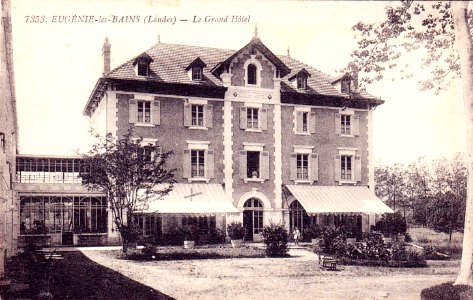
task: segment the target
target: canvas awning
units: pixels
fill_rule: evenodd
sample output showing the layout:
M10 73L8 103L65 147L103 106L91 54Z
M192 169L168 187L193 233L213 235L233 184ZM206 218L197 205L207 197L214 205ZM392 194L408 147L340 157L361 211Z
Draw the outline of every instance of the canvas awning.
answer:
M393 213L393 210L385 204L365 186L324 186L302 185L286 185L287 188L300 203L304 208L308 214L325 213Z
M175 183L170 193L162 197L156 196L150 199L147 209L142 212L147 213L193 214L203 214L207 215L233 213L239 213L239 209L238 211L227 198L221 184L197 184Z

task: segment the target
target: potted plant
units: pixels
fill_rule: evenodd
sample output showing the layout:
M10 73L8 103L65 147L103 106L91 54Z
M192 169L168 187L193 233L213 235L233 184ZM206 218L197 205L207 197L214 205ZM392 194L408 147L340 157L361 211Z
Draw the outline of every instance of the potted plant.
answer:
M231 243L233 247L240 247L242 246L244 237L245 237L246 231L241 222L231 222L227 227L227 231L229 236L231 240Z
M193 249L195 246L195 242L198 240L199 236L199 231L197 227L195 226L186 226L181 229L181 231L184 241L184 248L187 249Z

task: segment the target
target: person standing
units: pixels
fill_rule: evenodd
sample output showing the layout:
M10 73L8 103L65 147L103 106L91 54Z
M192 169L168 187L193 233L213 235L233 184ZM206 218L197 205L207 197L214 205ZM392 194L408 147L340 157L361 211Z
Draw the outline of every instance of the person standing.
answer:
M295 245L299 245L299 241L301 233L300 232L298 228L299 227L295 227L293 232L293 236L295 243Z

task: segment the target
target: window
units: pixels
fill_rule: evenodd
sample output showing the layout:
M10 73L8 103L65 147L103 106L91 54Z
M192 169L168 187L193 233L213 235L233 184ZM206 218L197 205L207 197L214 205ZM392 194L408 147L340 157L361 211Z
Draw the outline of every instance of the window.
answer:
M191 177L196 178L204 178L205 176L205 157L204 155L205 151L203 150L191 150Z
M260 201L255 198L251 198L246 201L244 205L243 222L244 225L247 229L251 239L253 234L260 234L263 230L263 207Z
M351 133L351 117L350 115L346 115L342 114L341 117L341 134L348 135L352 134Z
M151 123L151 102L149 101L137 101L137 106L138 112L137 117L137 121L141 123Z
M202 68L200 68L194 67L196 68L192 68L192 80L197 81L202 80L203 76L201 75L203 75Z
M249 64L247 67L247 84L254 85L258 84L257 83L257 67L253 64Z
M259 175L260 167L260 152L254 151L248 151L247 154L247 178L259 178L260 174Z
M297 154L297 159L296 157L297 165L297 180L309 180L309 155L307 154Z
M149 74L149 63L145 61L139 61L137 65L137 72L138 76L148 76Z
M141 152L137 155L139 155L143 157L143 161L150 162L152 161L153 157L153 147L151 146L143 146L145 147L141 147L139 151Z
M20 234L33 234L56 233L71 231L79 233L100 233L107 232L107 199L104 197L65 197L43 196L37 196L33 197L20 197Z
M344 155L342 155L341 158L341 180L353 180L352 171L352 156Z
M259 113L259 109L257 108L252 108L248 107L247 110L247 128L256 129L260 128L259 127L259 121L258 123L259 117L258 118Z
M191 124L193 126L204 126L204 105L192 105L191 108L192 115Z
M216 226L216 217L214 216L208 216L210 217L204 216L197 217L195 216L184 216L182 219L182 225L183 227L188 226L195 226L199 229L199 233L202 234L208 234L215 230Z
M350 93L351 89L351 81L349 80L342 80L341 83L341 92L344 93Z
M302 131L303 133L307 133L308 131L308 117L309 113L307 112L302 112Z
M306 89L307 87L307 77L303 76L298 76L297 79L297 88L300 89Z

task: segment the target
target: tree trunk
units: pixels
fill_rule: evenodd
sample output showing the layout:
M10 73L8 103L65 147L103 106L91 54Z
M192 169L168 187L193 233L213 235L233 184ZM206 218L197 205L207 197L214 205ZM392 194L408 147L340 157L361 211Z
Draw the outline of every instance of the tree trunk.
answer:
M467 194L462 256L460 270L457 278L454 284L464 284L473 285L472 267L473 259L473 165L472 157L473 151L473 76L473 56L472 41L469 29L467 16L468 2L452 1L451 8L455 30L456 45L460 60L461 68L461 75L463 86L463 97L467 128L467 167L468 173L467 190Z

